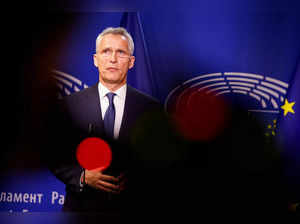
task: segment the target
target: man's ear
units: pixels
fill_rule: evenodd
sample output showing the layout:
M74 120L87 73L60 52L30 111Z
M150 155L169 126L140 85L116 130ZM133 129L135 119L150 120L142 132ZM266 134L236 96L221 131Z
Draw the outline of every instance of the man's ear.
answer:
M93 59L95 68L96 67L98 67L97 56L97 54L93 54Z
M130 58L129 65L129 69L130 69L134 66L135 60L135 56L131 56Z

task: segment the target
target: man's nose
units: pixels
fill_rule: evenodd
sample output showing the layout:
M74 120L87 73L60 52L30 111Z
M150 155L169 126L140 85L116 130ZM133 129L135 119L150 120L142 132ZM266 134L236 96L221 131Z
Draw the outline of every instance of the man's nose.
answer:
M112 52L110 59L111 62L116 62L117 60L117 52Z

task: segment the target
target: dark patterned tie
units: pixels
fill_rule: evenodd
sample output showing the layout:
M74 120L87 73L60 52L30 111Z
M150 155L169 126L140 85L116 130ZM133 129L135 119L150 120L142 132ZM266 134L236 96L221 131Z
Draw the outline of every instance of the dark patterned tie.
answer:
M113 99L115 95L115 93L110 92L105 95L107 96L109 101L109 105L105 113L104 120L104 124L105 132L108 138L113 138L114 134L114 129L115 113L115 109L113 101Z

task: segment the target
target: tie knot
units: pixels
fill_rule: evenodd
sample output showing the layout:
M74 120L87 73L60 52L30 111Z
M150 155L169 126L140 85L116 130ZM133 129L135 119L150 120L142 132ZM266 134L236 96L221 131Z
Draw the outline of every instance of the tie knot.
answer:
M105 95L107 96L109 100L109 104L111 104L113 101L113 99L116 94L112 92L110 92Z

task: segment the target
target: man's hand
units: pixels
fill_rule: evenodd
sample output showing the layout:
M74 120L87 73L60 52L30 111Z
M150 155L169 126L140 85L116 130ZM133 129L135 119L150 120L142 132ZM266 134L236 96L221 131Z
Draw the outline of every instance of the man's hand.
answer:
M85 180L86 184L96 189L98 189L107 192L118 194L122 191L123 191L125 187L126 179L124 174L119 175L121 176L116 177L108 175L102 173L102 171L94 170L85 170Z

